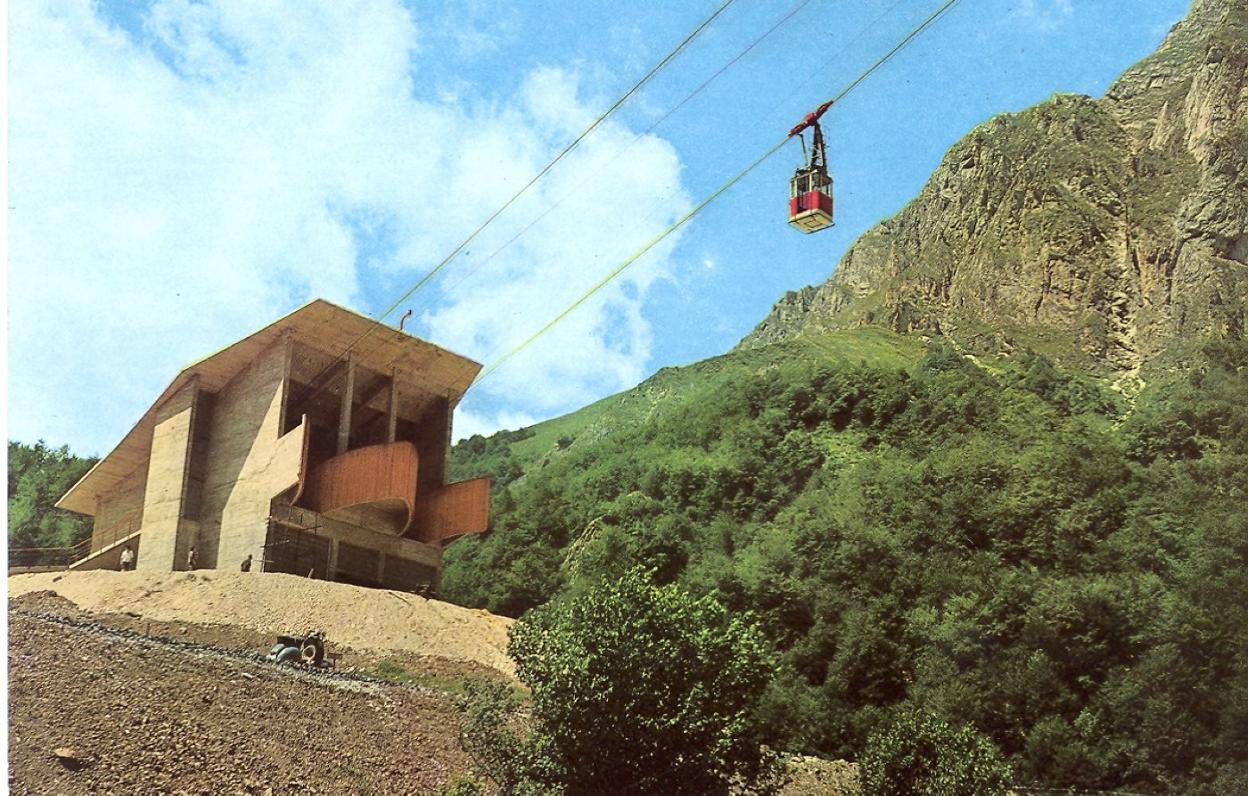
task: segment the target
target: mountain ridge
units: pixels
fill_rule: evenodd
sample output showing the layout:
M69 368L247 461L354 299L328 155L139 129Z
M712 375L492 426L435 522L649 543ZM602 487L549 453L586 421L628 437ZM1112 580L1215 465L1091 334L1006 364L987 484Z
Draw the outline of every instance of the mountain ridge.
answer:
M1064 93L1017 113L1001 114L974 128L950 149L917 196L900 211L867 231L849 248L825 283L786 293L737 348L744 349L809 333L878 324L899 332L941 333L973 352L1009 353L1019 347L1035 349L1063 364L1107 375L1136 374L1142 366L1163 359L1177 341L1243 329L1248 281L1248 8L1235 0L1195 0L1187 17L1173 27L1157 51L1125 71L1100 99Z

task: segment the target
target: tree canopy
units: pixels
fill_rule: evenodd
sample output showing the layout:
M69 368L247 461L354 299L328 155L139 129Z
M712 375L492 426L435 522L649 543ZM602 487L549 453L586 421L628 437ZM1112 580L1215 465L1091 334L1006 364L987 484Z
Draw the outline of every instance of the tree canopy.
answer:
M80 458L70 453L67 447L51 448L42 441L32 445L8 441L8 541L10 549L31 548L70 547L89 537L91 530L90 518L55 509L54 503L95 464L96 459Z
M496 492L492 534L460 541L447 551L442 591L460 602L518 615L561 595L574 595L641 565L696 595L712 594L732 612L754 612L781 664L759 707L768 741L781 749L856 759L893 709L910 704L985 734L1010 760L1019 783L1082 788L1178 789L1213 793L1248 776L1248 513L1248 342L1230 339L1212 342L1179 368L1150 374L1146 388L1132 400L1032 353L978 364L938 344L913 367L742 356L688 369L684 386L667 374L662 398L644 407L646 421L596 426L551 448ZM469 475L473 459L456 450L457 468ZM497 462L510 460L500 445L490 452Z

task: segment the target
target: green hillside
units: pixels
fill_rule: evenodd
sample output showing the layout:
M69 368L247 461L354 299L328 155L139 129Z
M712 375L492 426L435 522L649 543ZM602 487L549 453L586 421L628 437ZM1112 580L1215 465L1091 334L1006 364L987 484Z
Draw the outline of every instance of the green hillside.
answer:
M533 429L463 442L453 452L457 475L497 474L492 534L462 540L447 550L442 593L456 601L514 615L642 563L697 593L714 592L734 610L756 612L785 665L764 699L772 743L782 748L855 759L868 733L898 707L917 703L987 732L1012 759L1020 781L1059 786L1221 792L1247 774L1248 728L1248 512L1248 345L1241 338L1209 343L1181 372L1156 373L1132 406L1098 380L1061 370L1037 354L974 361L947 347L871 329L744 350L684 368L664 370L639 387Z
M559 457L574 439L586 442L635 424L648 422L662 404L719 388L725 377L740 376L797 361L855 362L869 361L881 366L904 368L914 364L923 356L923 343L912 337L902 336L878 327L811 335L780 345L738 352L704 360L682 368L664 368L635 389L606 398L571 413L518 431L498 433L488 439L478 436L459 444L452 460L452 476L458 479L487 475L508 480L528 468Z

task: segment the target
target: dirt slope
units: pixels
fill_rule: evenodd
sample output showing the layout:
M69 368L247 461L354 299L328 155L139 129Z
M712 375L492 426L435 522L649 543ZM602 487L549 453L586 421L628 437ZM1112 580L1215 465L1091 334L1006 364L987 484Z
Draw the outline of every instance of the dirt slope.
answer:
M91 572L17 576L9 579L9 790L16 794L143 793L200 794L436 794L447 781L471 772L472 763L459 744L460 707L445 687L470 676L497 676L510 620L406 595L283 576L248 576L214 572L155 576L135 573ZM273 633L310 624L326 629L332 651L347 643L361 652L346 654L344 674L303 672L260 662ZM791 761L793 778L783 796L856 794L856 770L849 764L804 758ZM370 675L382 659L399 663L432 688L392 684Z
M9 790L15 794L142 793L198 794L373 793L437 793L441 784L472 765L457 743L458 709L451 697L423 690L389 685L335 681L269 665L191 653L141 639L119 638L14 612L9 615Z
M211 571L152 574L151 573L102 571L43 573L9 577L10 599L32 592L51 590L85 610L97 613L134 613L155 621L231 625L271 634L315 628L323 630L332 646L347 646L359 650L397 651L481 664L511 675L514 667L505 654L510 619L400 592L365 588L280 574L248 574Z

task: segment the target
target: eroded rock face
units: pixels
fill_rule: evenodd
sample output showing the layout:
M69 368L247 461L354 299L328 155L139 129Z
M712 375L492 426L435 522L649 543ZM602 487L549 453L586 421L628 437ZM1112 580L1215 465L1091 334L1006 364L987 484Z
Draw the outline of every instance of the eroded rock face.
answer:
M951 148L920 194L898 214L867 232L847 252L827 283L786 294L741 345L767 344L811 331L879 323L901 331L942 331L972 350L1008 350L1017 344L1032 347L1069 364L1110 372L1132 372L1160 355L1176 339L1243 328L1248 286L1248 5L1241 0L1196 0L1187 18L1172 30L1157 52L1124 73L1101 99L1064 94L1020 113L1001 115L978 127Z

